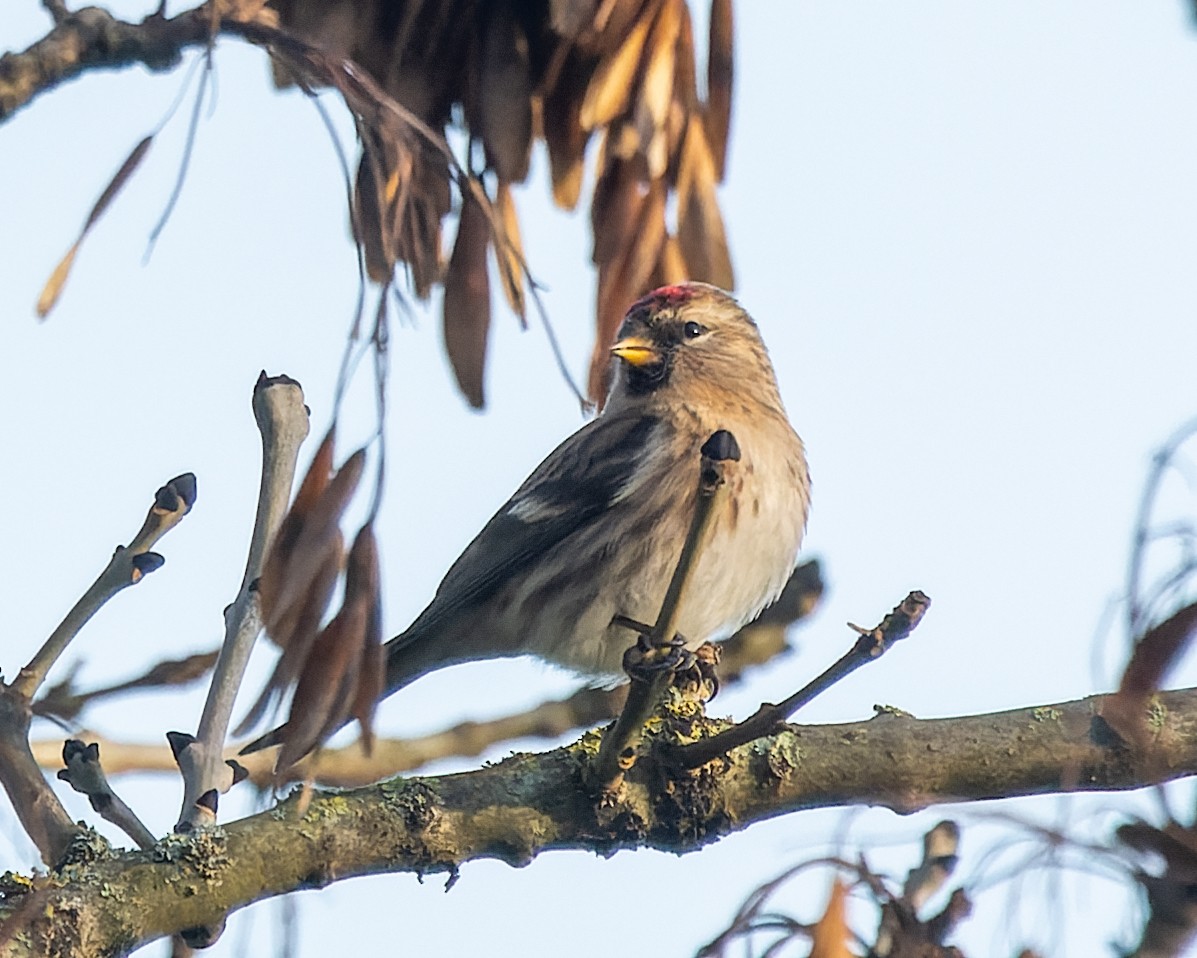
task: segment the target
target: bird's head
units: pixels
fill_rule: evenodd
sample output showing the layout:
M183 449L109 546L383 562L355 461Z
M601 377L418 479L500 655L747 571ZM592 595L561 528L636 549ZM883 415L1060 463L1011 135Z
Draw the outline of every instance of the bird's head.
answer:
M705 394L727 392L746 397L776 402L777 390L773 369L754 320L728 293L705 283L690 282L658 288L632 305L623 320L611 351L619 361L610 397L612 402L631 401L644 397L681 395L699 399Z

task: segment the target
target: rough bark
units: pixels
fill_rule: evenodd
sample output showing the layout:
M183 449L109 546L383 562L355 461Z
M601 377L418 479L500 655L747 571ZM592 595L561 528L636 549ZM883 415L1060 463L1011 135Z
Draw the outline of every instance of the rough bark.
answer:
M934 804L1057 792L1130 789L1197 772L1197 689L1160 693L1151 704L1152 743L1141 749L1123 744L1099 716L1103 697L970 717L927 720L883 712L867 722L828 726L790 726L694 771L672 771L650 757L638 764L618 793L598 802L582 784L582 767L597 751L598 733L588 733L573 745L541 754L514 756L497 765L455 775L394 780L348 792L316 795L300 817L296 796L267 812L189 837L172 835L150 851L113 853L77 842L72 863L28 886L5 887L0 955L107 955L128 952L146 941L192 927L217 924L229 912L261 899L350 877L381 872L454 873L464 862L487 857L522 866L549 849L590 849L605 855L641 846L686 853L761 820L804 809L860 803L886 806L904 814ZM720 728L680 703L649 725L652 736L707 736Z

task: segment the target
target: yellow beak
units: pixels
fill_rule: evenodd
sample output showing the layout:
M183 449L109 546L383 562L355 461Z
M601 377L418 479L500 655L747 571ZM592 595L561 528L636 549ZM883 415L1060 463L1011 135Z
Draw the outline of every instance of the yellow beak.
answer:
M661 358L657 348L648 340L640 337L630 336L616 343L610 350L613 354L633 367L638 367L658 362Z

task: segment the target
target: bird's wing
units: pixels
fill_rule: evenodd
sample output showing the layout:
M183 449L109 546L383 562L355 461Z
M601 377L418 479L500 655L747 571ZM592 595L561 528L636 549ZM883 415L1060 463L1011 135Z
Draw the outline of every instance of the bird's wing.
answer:
M501 584L571 535L596 520L634 485L638 467L644 467L659 420L648 415L599 417L568 438L550 454L465 549L446 574L432 602L406 632L386 644L390 653L437 629L442 622L464 608L487 600Z

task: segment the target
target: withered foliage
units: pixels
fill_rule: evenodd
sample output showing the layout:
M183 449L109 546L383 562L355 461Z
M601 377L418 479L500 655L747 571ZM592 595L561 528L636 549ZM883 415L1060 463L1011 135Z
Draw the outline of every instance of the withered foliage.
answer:
M359 530L346 559L339 522L358 485L365 462L365 450L358 450L334 471L334 433L331 429L322 443L269 550L257 588L265 633L283 650L272 676L237 732L241 733L258 723L293 685L295 689L287 722L272 740L283 744L276 764L280 774L351 719L358 719L367 751L371 745L374 708L381 693L384 672L378 551L371 521ZM326 625L321 625L344 566L344 588L340 610Z
M589 381L590 396L598 401L606 390L607 348L627 304L656 285L689 277L729 288L735 283L715 187L725 170L733 70L732 0L712 0L703 99L690 8L679 0L271 0L280 28L334 57L348 58L419 123L417 127L388 111L355 111L363 149L354 187L354 225L371 279L386 284L401 265L415 293L424 299L442 282L446 292L444 322L446 348L462 390L473 405L480 405L489 313L488 253L495 256L504 297L521 318L525 307L523 258L510 186L527 178L532 147L539 138L547 145L553 200L569 211L581 200L587 148L596 143L596 180L591 207L594 262L598 269L596 340ZM446 130L462 131L471 145L468 176L446 158ZM454 205L453 184L459 188L462 217L448 257L441 231ZM277 80L318 86L321 77L304 74L277 57ZM485 217L470 212L473 201L485 207ZM425 134L430 131L440 143L432 149Z

